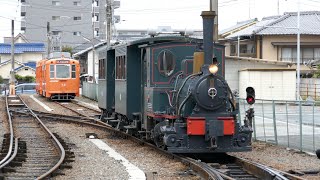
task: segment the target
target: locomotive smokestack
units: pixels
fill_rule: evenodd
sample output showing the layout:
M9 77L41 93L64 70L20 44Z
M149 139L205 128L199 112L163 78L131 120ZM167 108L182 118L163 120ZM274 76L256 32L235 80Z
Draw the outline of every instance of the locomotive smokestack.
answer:
M205 55L204 63L207 64L212 64L213 52L213 41L214 29L213 31L214 23L214 19L216 14L215 11L202 11L202 13L201 15L203 19L203 35L204 57Z

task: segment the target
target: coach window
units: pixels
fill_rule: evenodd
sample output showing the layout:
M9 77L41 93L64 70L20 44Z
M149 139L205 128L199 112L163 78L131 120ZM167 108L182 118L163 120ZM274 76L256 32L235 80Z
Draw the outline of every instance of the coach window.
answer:
M99 79L105 79L105 59L100 59L99 62Z
M120 56L116 57L116 79L122 80L126 79L126 56Z
M50 78L54 78L54 65L50 65Z
M71 68L71 72L72 70L71 74L71 78L76 78L76 65L72 65Z
M158 69L161 74L167 77L172 75L173 71L174 73L175 65L175 61L173 53L167 50L165 50L161 52L158 57Z

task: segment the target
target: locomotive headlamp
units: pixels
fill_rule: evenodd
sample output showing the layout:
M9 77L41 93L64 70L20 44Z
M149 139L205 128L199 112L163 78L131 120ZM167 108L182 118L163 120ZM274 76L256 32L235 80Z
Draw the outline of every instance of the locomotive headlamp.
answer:
M215 64L211 64L209 67L209 69L210 73L215 74L218 72L218 66Z

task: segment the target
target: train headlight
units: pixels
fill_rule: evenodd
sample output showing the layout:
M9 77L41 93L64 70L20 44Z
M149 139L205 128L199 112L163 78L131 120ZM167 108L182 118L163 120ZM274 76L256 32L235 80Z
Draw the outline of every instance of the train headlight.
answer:
M209 69L210 73L215 74L218 72L218 66L215 64L211 64L209 67Z

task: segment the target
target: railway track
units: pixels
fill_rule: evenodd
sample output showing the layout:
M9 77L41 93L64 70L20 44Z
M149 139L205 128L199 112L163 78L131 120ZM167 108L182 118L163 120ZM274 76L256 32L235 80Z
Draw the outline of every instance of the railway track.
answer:
M0 178L5 179L41 179L53 176L59 173L59 169L65 159L65 151L63 147L56 137L54 136L42 122L24 102L19 96L6 96L6 106L8 117L8 122L10 129L10 133L6 135L8 140L5 140L1 151L1 157L3 157L0 163L0 167L1 171Z
M102 113L96 109L90 108L81 104L76 101L63 102L59 102L55 101L56 103L65 108L81 116L82 116L90 118L96 118Z
M235 179L244 179L249 180L264 179L295 180L299 180L303 178L292 175L288 173L278 171L257 163L250 162L244 159L240 159L235 157L224 154L217 159L200 158L196 157L192 158L180 155L168 153L168 152L158 148L152 144L140 140L140 139L133 137L126 133L118 130L114 129L107 124L97 120L92 120L92 118L77 116L73 116L57 115L49 113L45 113L36 111L35 113L42 118L52 121L61 121L75 123L89 126L105 130L125 137L137 142L151 147L155 149L168 157L176 159L184 163L189 166L192 170L196 172L205 179L226 179L230 180Z

